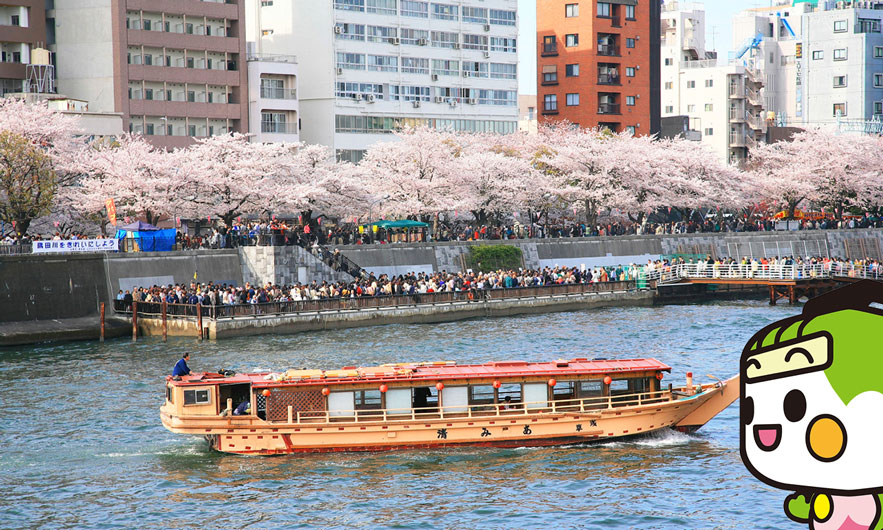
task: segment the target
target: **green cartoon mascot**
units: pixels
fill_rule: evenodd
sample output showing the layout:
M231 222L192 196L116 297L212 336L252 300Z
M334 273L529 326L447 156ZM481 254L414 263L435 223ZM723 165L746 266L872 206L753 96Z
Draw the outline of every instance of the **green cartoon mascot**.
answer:
M811 300L800 315L774 323L755 334L744 348L740 363L741 383L741 455L744 463L754 476L770 486L795 492L786 498L784 508L789 518L817 530L883 529L881 502L883 496L883 354L883 283L864 280Z

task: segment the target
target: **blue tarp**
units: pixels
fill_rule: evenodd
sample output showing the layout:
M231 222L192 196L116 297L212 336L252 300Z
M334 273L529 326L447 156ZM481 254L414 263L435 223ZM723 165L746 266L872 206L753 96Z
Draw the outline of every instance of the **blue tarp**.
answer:
M170 251L174 249L176 234L176 228L168 229L145 231L133 231L117 230L116 239L134 239L136 247L134 250L147 251ZM121 242L121 248L125 248Z

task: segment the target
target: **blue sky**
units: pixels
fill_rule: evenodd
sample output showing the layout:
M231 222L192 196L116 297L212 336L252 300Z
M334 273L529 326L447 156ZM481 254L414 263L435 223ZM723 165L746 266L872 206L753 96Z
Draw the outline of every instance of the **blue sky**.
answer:
M545 0L518 0L518 6L520 23L519 32L519 94L536 94L536 52L535 48L536 38L536 2ZM770 1L732 0L725 1L717 0L704 1L706 13L706 26L710 34L713 30L715 35L707 34L707 44L710 49L713 40L720 58L726 58L728 53L732 49L731 38L731 19L733 15L744 9L769 5Z

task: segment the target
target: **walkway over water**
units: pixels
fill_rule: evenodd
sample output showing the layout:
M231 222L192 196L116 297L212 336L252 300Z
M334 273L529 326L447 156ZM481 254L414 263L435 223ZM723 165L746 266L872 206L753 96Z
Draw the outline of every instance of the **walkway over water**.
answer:
M697 263L678 264L647 272L645 277L647 281L659 284L696 284L769 286L770 304L774 305L779 298L787 298L792 305L804 296L811 298L823 292L837 287L841 284L866 279L883 280L883 270L876 266L857 266L835 262L811 264L765 264L755 263L709 264L701 262Z

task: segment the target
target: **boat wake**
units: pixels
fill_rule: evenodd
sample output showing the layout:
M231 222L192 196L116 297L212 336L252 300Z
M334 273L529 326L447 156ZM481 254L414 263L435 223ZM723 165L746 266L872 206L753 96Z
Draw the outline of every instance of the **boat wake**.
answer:
M627 441L619 441L606 444L609 447L641 447L656 448L686 445L696 440L695 436L687 434L671 429L664 429Z

